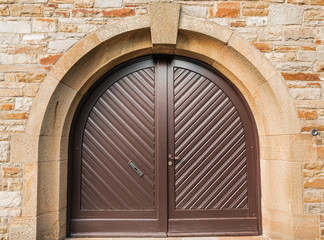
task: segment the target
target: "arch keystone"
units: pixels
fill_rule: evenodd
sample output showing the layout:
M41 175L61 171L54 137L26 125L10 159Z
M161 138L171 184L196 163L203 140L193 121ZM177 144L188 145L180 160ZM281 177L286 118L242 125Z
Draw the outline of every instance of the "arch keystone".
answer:
M164 45L175 45L177 41L180 12L180 5L175 3L159 2L153 2L149 4L150 21L151 33L151 37L153 46Z

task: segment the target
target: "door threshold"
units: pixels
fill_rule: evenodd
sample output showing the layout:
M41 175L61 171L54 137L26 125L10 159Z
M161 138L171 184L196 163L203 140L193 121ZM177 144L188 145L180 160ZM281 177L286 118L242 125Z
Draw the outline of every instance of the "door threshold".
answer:
M116 237L112 238L67 238L64 240L130 240L134 239L139 240L266 240L270 239L264 236L234 236L232 237L167 237L163 238L159 237L155 238L156 237L133 237L123 238L125 237L119 238Z

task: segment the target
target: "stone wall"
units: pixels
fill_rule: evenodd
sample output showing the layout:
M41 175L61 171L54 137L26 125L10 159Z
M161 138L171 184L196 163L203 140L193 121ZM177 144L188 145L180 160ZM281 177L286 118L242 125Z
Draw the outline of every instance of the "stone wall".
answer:
M22 193L23 187L28 187L28 183L23 182L23 177L27 170L23 164L17 164L11 157L11 135L25 132L32 104L41 84L52 67L64 54L70 48L86 36L105 25L126 18L148 14L148 0L0 0L0 159L1 163L0 180L0 239L9 239L10 221L22 215ZM319 218L323 223L322 235L324 240L324 207L324 138L324 98L323 94L324 66L324 0L267 0L265 1L173 1L181 4L181 14L214 22L227 27L238 33L250 42L268 58L282 76L295 103L297 113L300 120L301 134L309 135L311 129L316 128L322 133L314 138L314 147L309 151L314 151L316 157L304 163L304 213L309 214L318 214Z

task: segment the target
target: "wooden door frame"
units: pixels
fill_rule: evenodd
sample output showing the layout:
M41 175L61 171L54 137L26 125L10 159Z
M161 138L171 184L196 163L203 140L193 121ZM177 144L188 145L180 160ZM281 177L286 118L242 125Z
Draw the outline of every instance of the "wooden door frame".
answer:
M156 208L158 223L158 232L155 236L167 236L168 226L168 200L169 186L163 183L168 182L168 171L167 162L169 151L173 152L172 147L166 140L169 134L172 134L173 129L168 120L168 116L173 116L172 109L168 107L174 99L167 96L173 95L173 84L170 83L173 81L173 72L170 59L178 59L183 62L186 61L190 66L208 70L211 77L216 77L226 81L236 92L238 97L245 107L247 111L247 115L251 118L251 122L253 126L253 133L256 146L258 146L258 138L255 124L252 113L249 108L244 98L230 81L224 76L211 67L199 61L192 59L183 57L168 55L151 55L134 59L126 62L118 66L104 75L88 92L80 103L75 115L72 125L70 137L70 146L75 146L74 135L80 135L76 129L83 129L82 127L87 120L82 121L83 125L81 127L79 119L81 112L85 110L83 106L88 99L95 99L99 92L103 92L103 88L99 88L107 78L111 78L109 84L104 83L106 89L126 73L119 71L127 66L131 66L126 72L131 72L138 68L147 60L153 60L156 65L156 79L165 79L168 81L156 81L156 88L166 93L165 97L158 93L155 99L156 107L156 139L156 163L157 168L156 181ZM78 202L72 202L72 189L79 189L79 185L71 178L79 175L76 169L81 167L79 165L73 166L70 160L69 169L68 209L67 232L71 233L71 207L78 207ZM260 185L259 161L257 157L255 167L256 175L254 179L257 179L256 190L256 207L258 215L258 227L260 235L262 231L261 224ZM77 159L81 157L73 153L74 149L70 148L69 155L71 159ZM86 111L90 111L91 106L88 103ZM253 152L259 157L258 148ZM247 235L243 233L234 233L234 235ZM225 235L229 233L220 233L220 235ZM198 234L188 234L188 236L196 235ZM147 235L152 236L152 232ZM117 236L125 236L117 234ZM111 236L116 236L113 233ZM79 163L74 160L73 162Z

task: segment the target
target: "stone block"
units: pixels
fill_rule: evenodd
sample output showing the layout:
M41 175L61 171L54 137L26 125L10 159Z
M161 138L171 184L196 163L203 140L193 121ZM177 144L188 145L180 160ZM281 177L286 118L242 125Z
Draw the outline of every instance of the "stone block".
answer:
M40 58L40 64L45 65L54 65L56 62L63 54L52 54L48 55L41 55Z
M20 39L19 34L13 33L1 33L1 29L0 31L0 43L3 44L16 44L20 42Z
M10 146L9 142L1 141L0 144L0 162L5 162L9 161L10 153Z
M229 40L233 32L227 28L222 27L212 22L204 21L198 22L193 19L193 18L185 16L181 16L180 20L179 29L180 29L191 32L195 32L203 34L215 39L223 43L227 43Z
M272 50L272 43L252 43L253 45L254 46L259 50L262 52L271 52Z
M75 39L66 39L64 40L54 40L49 42L48 48L48 52L53 53L58 53L65 52L70 48L76 43L79 41Z
M294 162L308 162L314 160L315 156L313 145L314 145L314 140L312 136L308 135L295 134L297 135L289 135L267 136L260 136L260 149L262 153L263 158L269 160L282 160Z
M217 4L217 10L215 16L221 18L231 18L238 17L240 13L240 3L238 2L222 2Z
M269 20L269 24L272 25L287 25L298 24L302 24L303 18L303 8L297 5L293 5L287 4L284 5L280 4L271 4L269 8L269 16L268 14Z
M18 45L16 46L15 46L8 48L8 52L11 54L38 54L44 52L45 52L45 47L43 46L23 45Z
M305 110L299 110L297 111L299 119L306 120L313 120L317 119L317 111L315 110L309 110L303 109Z
M299 214L303 213L303 191L302 162L290 162L279 160L261 160L261 175L263 179L267 179L263 183L262 191L263 201L263 208L277 210L275 211L280 211L283 213L295 214Z
M317 57L317 53L314 51L302 51L298 52L298 60L303 61L307 62L306 61L312 62L315 61Z
M124 8L120 9L106 10L104 10L102 12L103 17L104 17L121 18L135 16L136 13L135 10L128 8Z
M57 19L45 18L37 18L33 20L32 24L32 28L34 33L36 32L43 33L53 32L57 32Z
M3 21L5 22L0 22L0 32L7 33L31 33L31 26L29 22L15 21L9 22L11 21Z
M7 6L0 6L0 16L9 16L10 12L9 7Z
M16 76L18 82L27 83L39 83L43 82L46 76L46 74L44 73L17 73Z
M317 59L318 61L322 61L323 63L324 59L324 51L318 51Z
M38 56L35 54L15 54L13 60L14 64L37 64L38 62Z
M13 64L14 62L14 55L4 54L6 53L0 53L0 64Z
M3 167L2 170L2 176L5 178L21 178L22 176L22 168L20 167Z
M39 188L38 179L38 164L36 163L28 163L24 164L24 174L23 178L24 184L24 189L22 195L23 202L22 203L22 216L26 217L31 216L35 216L37 215L38 195L38 186ZM38 160L36 159L33 161L35 162Z
M321 9L317 10L311 10L305 11L304 16L304 20L307 21L323 21L324 19L324 10L320 10Z
M58 31L61 32L71 33L79 31L78 30L78 25L76 24L60 23L58 26Z
M14 208L21 207L22 201L22 199L21 192L0 192L0 207L3 208Z
M10 11L11 9L11 15L15 17L38 17L43 16L43 8L39 6L31 5L12 5Z
M19 163L36 163L38 160L38 140L39 142L38 136L23 134L12 134L11 149L12 147L12 162Z
M324 72L324 62L319 62L315 63L315 68L316 72Z
M13 218L10 220L9 231L9 236L10 240L19 240L23 239L26 240L34 240L36 235L36 217L22 217L18 218Z
M15 110L25 111L29 111L31 108L33 102L33 98L29 98L23 97L25 98L19 98L19 97L15 99Z
M121 7L123 3L123 0L95 0L95 2L94 6L97 8L108 8Z
M249 26L267 26L268 24L268 18L266 17L247 17L246 20L246 25Z
M300 72L298 73L281 73L281 74L285 80L289 80L306 81L320 81L320 79L318 74L308 73L304 73Z
M317 239L319 236L319 224L318 217L315 213L311 215L294 215L293 218L293 239L299 240L310 239Z
M151 37L153 45L158 44L170 44L175 45L177 41L178 30L180 11L180 4L161 2L151 2L149 5L150 22L151 32Z
M178 35L178 39L176 47L176 54L181 55L186 55L190 54L190 57L192 57L205 62L209 64L213 64L220 54L225 46L219 42L215 41L211 38L206 36L203 37L194 33L187 31L180 30ZM195 52L199 51L199 55Z
M281 41L283 36L283 34L281 26L270 26L268 27L262 28L258 33L259 40L262 41Z
M60 211L55 211L57 212L52 212L39 215L37 221L37 239L60 239L59 236L60 227L64 226L60 226L61 222L60 215Z
M299 89L295 88L297 89L289 89L289 91L292 97L297 100L316 100L321 99L321 89L317 88L311 88Z
M92 8L94 5L94 0L75 0L74 2L74 6L77 8Z
M59 191L60 187L59 183L60 179L59 177L60 170L60 162L43 162L38 164L38 181L39 185L38 196L38 201L37 210L38 214L41 214L49 212L55 212L59 210Z
M299 40L314 39L315 35L314 34L314 30L311 28L304 28L302 29L289 29L284 31L284 37L285 41L292 40L296 41Z
M24 96L27 97L35 97L39 89L39 88L38 84L26 84L24 91Z
M181 8L181 14L197 17L204 18L208 17L207 16L208 7L207 6L187 5L183 5Z

